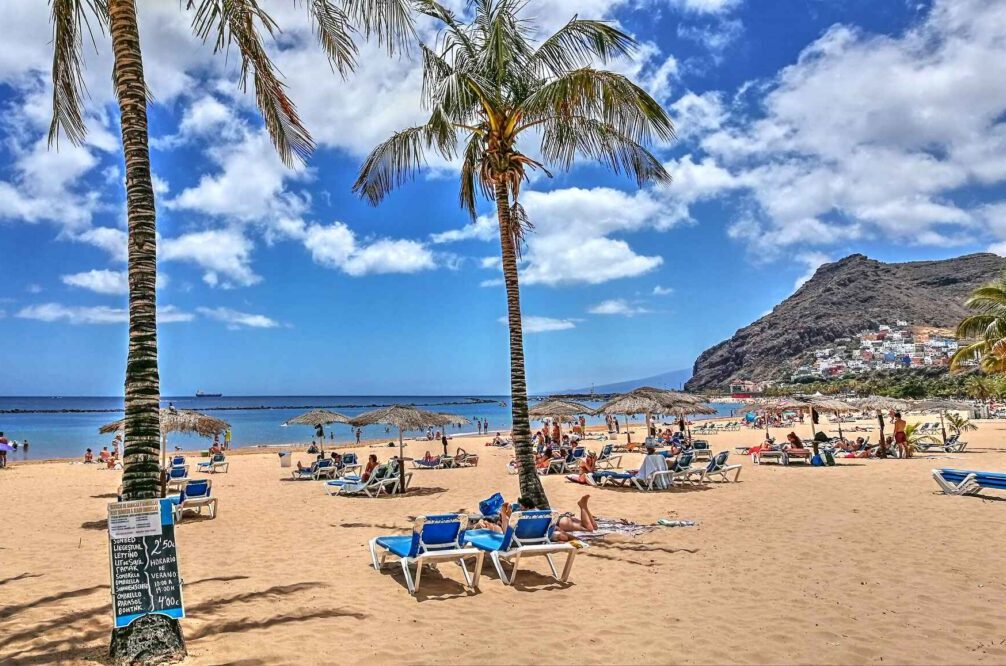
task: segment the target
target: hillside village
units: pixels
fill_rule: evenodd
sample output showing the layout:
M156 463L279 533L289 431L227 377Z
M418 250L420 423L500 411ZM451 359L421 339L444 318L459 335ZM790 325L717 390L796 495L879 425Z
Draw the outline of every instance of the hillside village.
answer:
M852 337L837 338L830 346L812 350L792 373L791 380L795 381L807 378L828 378L874 371L936 366L946 368L959 345L951 330L930 327L910 326L906 321L898 321L893 325L880 325L877 330L865 330Z

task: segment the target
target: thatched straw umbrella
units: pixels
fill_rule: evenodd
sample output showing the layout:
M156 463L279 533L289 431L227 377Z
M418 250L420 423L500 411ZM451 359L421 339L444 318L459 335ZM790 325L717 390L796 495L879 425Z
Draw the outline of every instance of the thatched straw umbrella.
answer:
M744 403L744 408L758 410L765 412L765 426L766 438L770 436L768 412L779 414L786 411L798 411L809 410L809 403L805 400L793 397L773 397L771 398L757 398Z
M576 402L559 398L548 398L529 409L529 416L536 419L553 418L559 419L560 423L564 419L570 422L576 420L573 418L580 415L593 414L593 410L586 406ZM561 436L561 425L560 427L560 438Z
M946 445L947 437L944 416L946 411L964 411L972 409L972 404L962 401L947 399L928 399L915 402L913 409L938 412L940 417L941 431L943 444Z
M309 425L315 427L317 435L320 433L321 445L321 451L324 452L324 430L323 426L335 423L349 424L350 420L349 417L334 411L323 409L315 409L299 415L285 422L287 424Z
M412 406L404 405L395 405L388 407L364 413L350 420L349 423L354 426L363 426L375 424L381 424L390 425L399 429L399 492L405 492L404 449L403 434L405 430L423 429L433 427L445 426L451 423L471 423L468 419L459 415L438 413L422 410Z
M170 407L160 409L161 447L161 466L165 467L167 436L168 432L180 432L190 434L196 434L203 437L211 437L221 434L231 427L228 422L193 410L183 410ZM124 419L103 425L99 429L99 433L106 434L124 430Z
M615 397L597 409L596 413L626 416L626 427L627 443L631 445L631 434L628 427L628 415L645 414L647 421L647 429L649 422L649 414L654 413L663 413L670 410L665 404L652 395L631 392Z
M885 423L883 417L883 411L906 411L910 409L911 405L908 401L884 396L869 396L855 400L855 404L865 409L874 410L878 420L880 440L880 446L879 457L887 457L887 452L885 430Z
M833 412L837 416L841 414L856 411L858 408L846 402L837 399L825 397L811 396L808 401L819 411ZM838 422L838 431L840 439L844 437L842 429L842 424L840 416Z

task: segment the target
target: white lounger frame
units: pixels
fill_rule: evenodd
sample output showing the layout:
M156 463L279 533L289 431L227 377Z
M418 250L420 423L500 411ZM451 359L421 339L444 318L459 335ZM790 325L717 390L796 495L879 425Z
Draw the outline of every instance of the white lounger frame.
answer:
M474 591L478 589L485 552L474 548L450 547L435 547L412 558L401 558L400 562L410 594L415 595L419 588L424 565L435 567L438 563L453 561L457 562L461 568L468 588ZM387 557L395 554L383 548L379 558L377 551L378 547L378 536L369 541L373 567L380 572ZM427 521L425 515L415 519L413 532L420 531ZM464 560L469 557L476 558L473 575L468 570ZM468 516L460 516L462 522L461 533L467 528ZM411 574L410 566L415 566L415 577ZM427 547L420 540L421 550Z
M567 583L578 549L568 543L555 543L546 538L522 541L513 536L511 541L512 545L511 549L505 552L495 551L488 552L502 582L508 586L513 584L517 576L520 560L526 557L544 556L555 579L563 583ZM566 552L567 557L561 576L553 560L552 555ZM509 528L515 530L517 522L524 512L516 511L510 517ZM554 528L560 517L559 512L553 511L549 532ZM507 575L502 564L503 561L509 561L512 570L511 575Z

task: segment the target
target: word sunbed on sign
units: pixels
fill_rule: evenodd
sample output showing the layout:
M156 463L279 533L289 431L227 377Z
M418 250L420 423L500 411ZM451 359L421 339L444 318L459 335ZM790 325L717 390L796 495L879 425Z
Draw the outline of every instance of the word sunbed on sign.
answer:
M152 613L159 613L175 618L184 617L180 580L174 531L173 504L169 499L152 499L108 504L108 519L114 624L116 628L125 627L141 616Z

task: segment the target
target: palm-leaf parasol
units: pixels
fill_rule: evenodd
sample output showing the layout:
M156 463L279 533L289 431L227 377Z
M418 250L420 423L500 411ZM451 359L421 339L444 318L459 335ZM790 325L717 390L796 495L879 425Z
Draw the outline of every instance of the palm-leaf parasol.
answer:
M399 492L405 492L404 449L403 434L405 430L411 430L445 426L451 423L470 423L470 419L457 415L432 412L406 405L395 405L361 414L348 422L354 426L363 426L377 424L390 425L399 429Z
M857 411L858 408L846 402L833 398L813 396L808 399L815 409L819 411L826 411L834 413L837 415ZM838 429L839 437L843 439L842 422L840 417L838 420Z
M202 437L210 437L221 434L231 427L229 423L221 419L192 410L177 409L169 407L160 409L161 451L161 463L163 467L166 453L167 433L174 432L179 432L198 435ZM124 430L125 419L121 419L104 425L99 428L99 433L106 434Z
M643 387L615 397L597 409L595 413L600 413L616 415L625 415L644 414L646 418L647 435L649 435L649 423L651 414L660 414L675 413L676 410L695 406L701 399L679 392L656 389L649 387ZM631 435L626 421L627 442L631 444Z
M887 450L885 432L885 424L883 418L882 412L887 411L894 411L898 412L910 410L912 406L908 401L900 399L874 395L855 400L855 404L863 408L875 411L879 425L880 447L879 455L886 458Z
M339 423L348 424L350 421L349 417L337 412L324 409L315 409L299 415L288 420L285 424L311 425L316 429L316 435L320 430L321 448L322 453L324 453L324 430L323 426L335 423Z
M548 398L529 409L529 416L536 419L553 418L567 422L575 422L577 416L587 414L592 414L594 410L577 402L560 398Z

